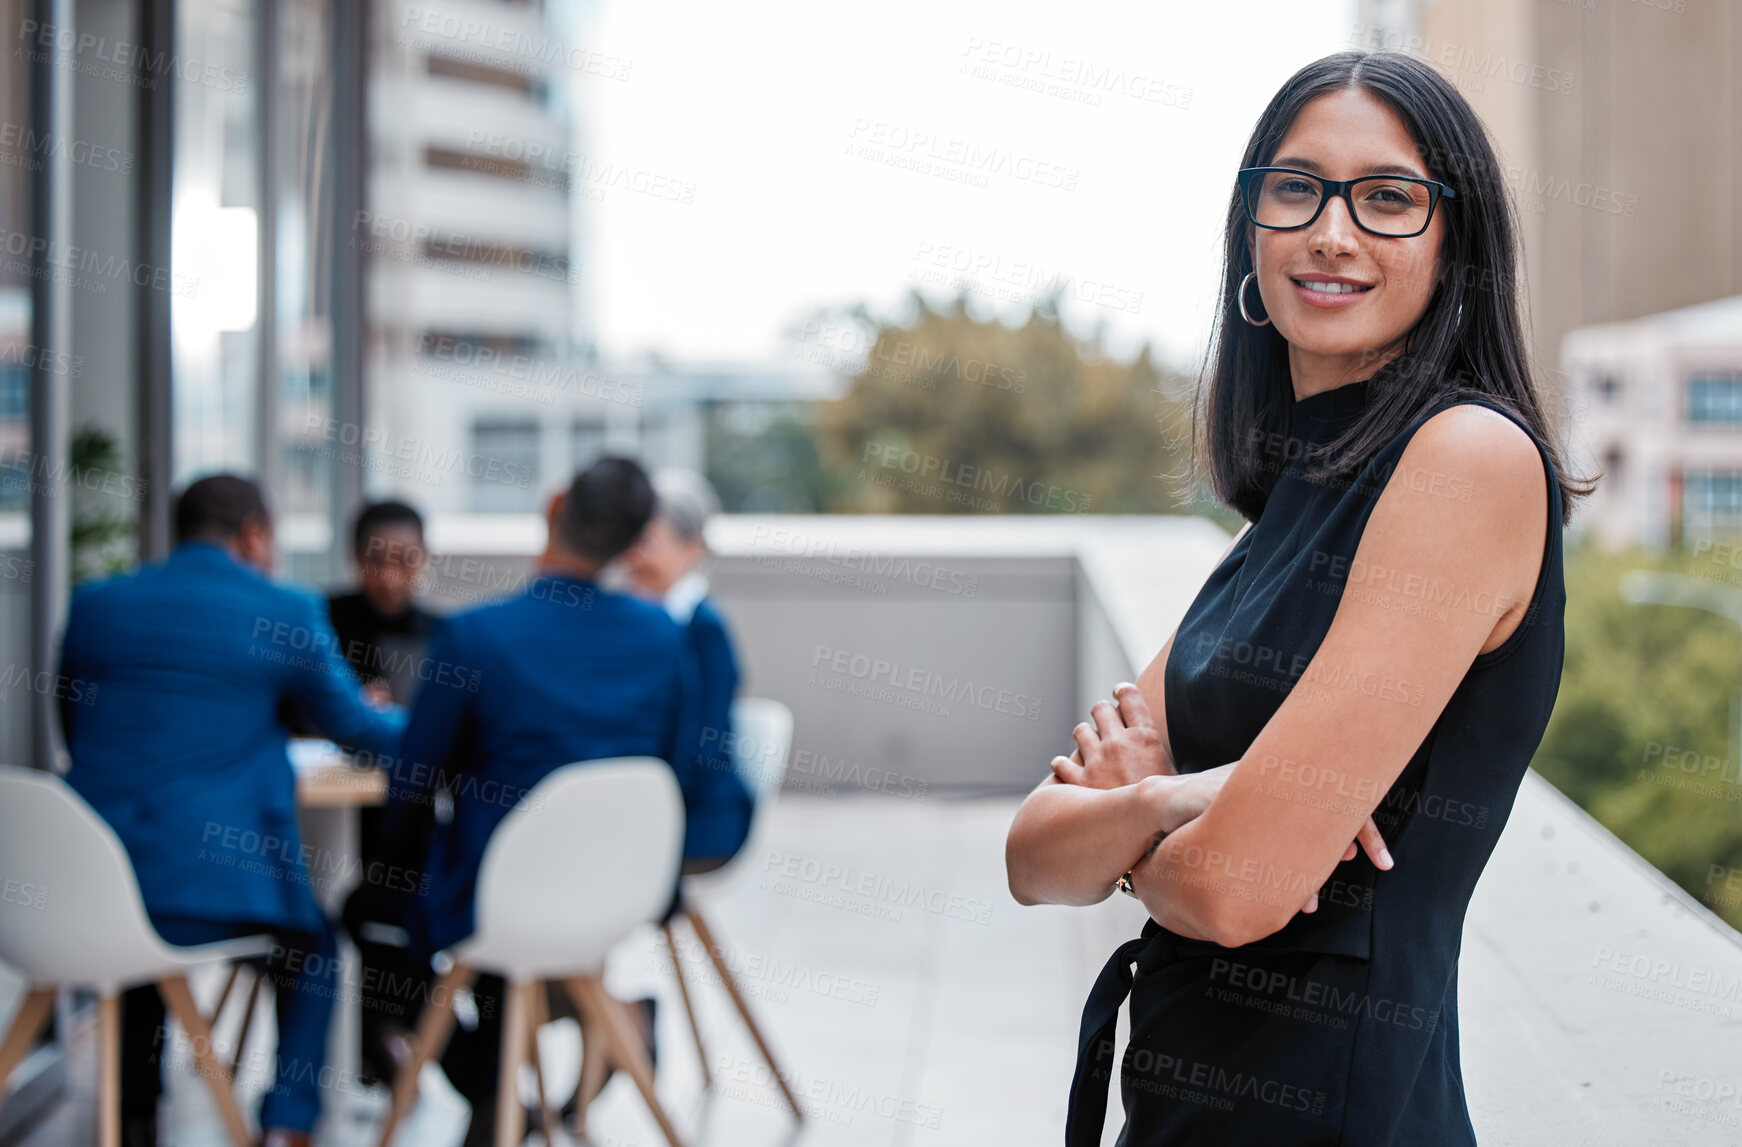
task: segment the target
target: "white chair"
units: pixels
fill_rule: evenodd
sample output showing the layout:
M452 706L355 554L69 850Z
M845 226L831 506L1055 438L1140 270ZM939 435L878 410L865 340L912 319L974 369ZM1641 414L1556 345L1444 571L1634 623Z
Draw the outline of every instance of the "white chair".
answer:
M0 957L21 969L32 985L0 1048L0 1095L11 1072L24 1057L52 1011L57 987L87 987L99 995L99 1143L104 1147L119 1145L119 992L154 982L186 1035L235 1147L251 1147L252 1140L231 1088L230 1076L213 1054L211 1029L192 999L185 974L195 966L265 955L272 941L265 935L186 948L164 943L149 921L129 858L111 828L63 780L42 772L0 765L0 873L16 888L30 887L30 895L0 903Z
M755 798L750 830L743 846L730 861L719 869L684 877L679 912L686 917L750 1033L796 1119L802 1123L803 1114L758 1025L751 1016L745 997L699 908L738 880L759 851L770 821L770 816L788 768L794 725L792 711L776 700L752 697L738 700L732 710L734 764ZM662 926L701 1061L704 1080L711 1086L711 1074L670 921Z
M606 993L602 981L607 952L638 926L657 921L670 900L681 857L684 822L683 801L671 767L655 758L619 758L568 765L549 774L496 829L487 847L476 886L476 933L447 952L453 963L441 977L420 1019L413 1056L396 1077L392 1106L378 1142L386 1147L414 1101L421 1066L440 1055L453 1029L453 993L468 988L481 971L499 975L506 981L496 1135L497 1147L514 1147L523 1140L524 1114L516 1085L518 1070L531 1051L536 1069L536 1034L546 1012L545 982L558 982L569 992L582 1019L583 1063L577 1098L590 1100L612 1063L626 1068L672 1147L680 1141L656 1096L648 1049L625 1004ZM539 1070L539 1089L547 1128L557 1125Z

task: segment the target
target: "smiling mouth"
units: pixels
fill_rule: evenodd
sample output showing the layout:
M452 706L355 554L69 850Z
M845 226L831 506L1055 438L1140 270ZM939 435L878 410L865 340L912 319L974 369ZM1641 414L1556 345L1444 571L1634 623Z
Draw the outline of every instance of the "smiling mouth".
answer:
M1292 280L1294 284L1304 289L1318 293L1331 294L1340 294L1361 293L1372 289L1372 285L1363 285L1348 283Z

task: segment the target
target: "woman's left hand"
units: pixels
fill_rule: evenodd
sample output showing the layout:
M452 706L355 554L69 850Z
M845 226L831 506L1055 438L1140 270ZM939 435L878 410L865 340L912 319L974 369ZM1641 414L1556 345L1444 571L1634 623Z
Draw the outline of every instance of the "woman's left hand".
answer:
M1113 690L1118 704L1102 700L1092 706L1093 723L1083 722L1072 731L1079 749L1070 757L1058 756L1051 761L1052 774L1065 783L1103 789L1122 788L1154 775L1173 775L1176 771L1168 758L1162 738L1140 690L1134 684L1122 683Z

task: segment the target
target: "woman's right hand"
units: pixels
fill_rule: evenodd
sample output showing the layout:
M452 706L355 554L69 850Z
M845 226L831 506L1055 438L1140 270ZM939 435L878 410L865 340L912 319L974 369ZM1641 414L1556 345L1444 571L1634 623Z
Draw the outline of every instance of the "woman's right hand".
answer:
M1376 867L1382 870L1389 870L1396 864L1370 815L1355 839L1346 848L1341 860L1345 862L1354 859L1358 850L1365 851ZM1317 911L1319 897L1316 891L1302 909L1302 913L1312 913Z

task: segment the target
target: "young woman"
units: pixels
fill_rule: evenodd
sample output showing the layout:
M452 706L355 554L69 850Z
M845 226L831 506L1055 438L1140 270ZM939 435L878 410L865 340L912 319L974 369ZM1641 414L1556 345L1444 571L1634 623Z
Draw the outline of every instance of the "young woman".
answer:
M1025 801L1008 835L1011 892L1023 903L1094 904L1118 887L1140 899L1152 918L1103 970L1085 1009L1066 1140L1099 1145L1110 1080L1117 1068L1127 1120L1120 1144L1474 1144L1460 1077L1455 979L1464 913L1554 705L1563 657L1562 524L1584 487L1568 482L1529 371L1516 294L1514 227L1494 153L1468 103L1428 65L1402 54L1343 52L1306 66L1271 100L1248 143L1229 208L1218 333L1199 412L1208 473L1220 498L1250 520L1153 662L1073 731L1077 747ZM1129 993L1132 1038L1118 1058L1114 1019Z

